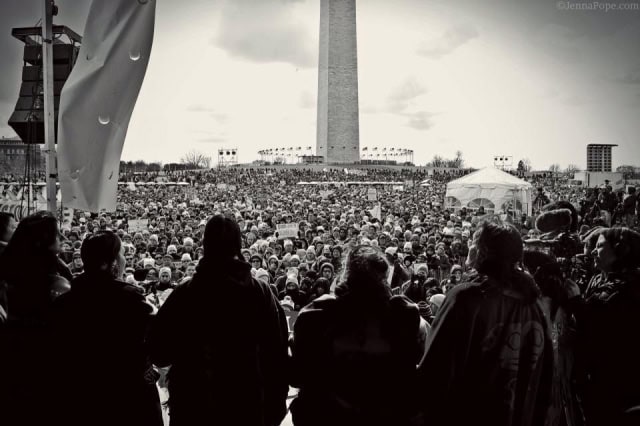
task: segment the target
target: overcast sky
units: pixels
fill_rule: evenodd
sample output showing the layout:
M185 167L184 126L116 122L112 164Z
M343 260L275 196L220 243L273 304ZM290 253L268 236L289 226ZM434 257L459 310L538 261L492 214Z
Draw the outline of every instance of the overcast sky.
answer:
M640 0L635 11L563 10L556 0L511 1L507 0L358 0L357 19L361 147L390 146L414 149L416 163L423 164L437 154L450 158L459 149L470 166L492 165L494 154L530 159L535 169L547 169L552 163L586 165L586 143L614 143L614 165L640 163ZM238 147L241 162L256 160L258 149L315 145L318 47L320 0L157 0L155 37L147 73L131 120L122 159L173 162L191 148L210 154L216 162L218 148ZM0 0L0 135L15 135L6 123L18 97L22 59L22 44L10 36L11 27L35 25L41 15L41 0ZM56 0L61 11L54 21L82 33L90 2L86 0Z

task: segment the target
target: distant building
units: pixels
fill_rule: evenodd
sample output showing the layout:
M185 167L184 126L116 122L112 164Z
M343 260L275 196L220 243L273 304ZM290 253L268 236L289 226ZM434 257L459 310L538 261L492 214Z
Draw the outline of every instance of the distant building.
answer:
M587 144L587 167L586 171L591 172L612 172L612 147L618 146L614 144Z
M40 145L28 145L23 143L21 139L17 138L8 138L2 137L0 140L0 174L5 173L24 173L25 169L25 164L27 157L27 149L30 149L32 171L40 171L44 170L44 157L41 151Z

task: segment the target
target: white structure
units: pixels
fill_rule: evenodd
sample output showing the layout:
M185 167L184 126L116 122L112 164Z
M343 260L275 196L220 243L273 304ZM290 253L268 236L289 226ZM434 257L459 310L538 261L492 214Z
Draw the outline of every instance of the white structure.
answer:
M324 157L324 162L328 164L345 163L357 163L360 159L357 55L356 0L321 0L320 23L320 35L318 81L317 126L316 155Z
M482 205L487 213L500 213L509 209L522 213L532 214L532 185L527 182L495 168L489 167L475 172L450 182L447 186L445 202L445 208L459 210L464 206L473 211Z

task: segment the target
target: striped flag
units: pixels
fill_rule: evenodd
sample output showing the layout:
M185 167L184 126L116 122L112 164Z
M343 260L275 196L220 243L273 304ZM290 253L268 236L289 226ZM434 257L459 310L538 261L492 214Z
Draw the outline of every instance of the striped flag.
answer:
M152 0L144 1L118 0L94 0L90 8L85 27L85 32L77 61L63 89L60 99L58 130L58 153L59 173L63 204L73 208L95 212L105 209L109 211L116 211L116 195L120 159L130 119L144 78L152 47L156 2Z

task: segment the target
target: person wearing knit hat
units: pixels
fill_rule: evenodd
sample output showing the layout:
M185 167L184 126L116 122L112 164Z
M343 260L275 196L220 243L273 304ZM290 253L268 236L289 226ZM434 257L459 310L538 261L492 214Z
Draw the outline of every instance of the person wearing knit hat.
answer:
M299 257L300 261L303 262L306 260L306 255L307 251L305 249L301 248L302 249L298 249L295 254Z
M250 250L245 248L241 250L241 253L243 257L246 262L250 262L251 255L251 251Z
M429 300L429 305L430 305L433 316L435 317L438 311L442 305L445 299L445 295L443 294L434 294Z
M306 304L307 300L307 294L300 290L297 274L293 273L288 273L286 277L285 288L279 295L279 299L284 300L287 296L294 302L294 306L293 310L298 311Z
M268 258L267 267L267 269L271 277L271 282L275 282L280 266L280 261L276 255L273 255Z
M143 261L143 268L148 270L154 267L155 265L155 260L152 258L144 258Z
M300 264L300 259L298 255L291 255L289 259L289 266L292 267L298 267Z
M454 284L458 284L462 282L463 274L463 268L461 265L455 264L451 267L450 278L451 282Z
M251 255L248 261L254 269L257 269L262 268L263 264L261 255L256 254L252 254L254 255Z
M321 264L320 269L320 273L322 277L326 279L330 282L333 282L334 276L334 268L330 261L329 262L328 260Z
M269 284L270 278L268 271L262 268L258 268L255 273L255 279L260 280L266 284Z
M403 253L409 255L413 253L413 246L411 242L409 241L408 241L404 243L403 248Z

